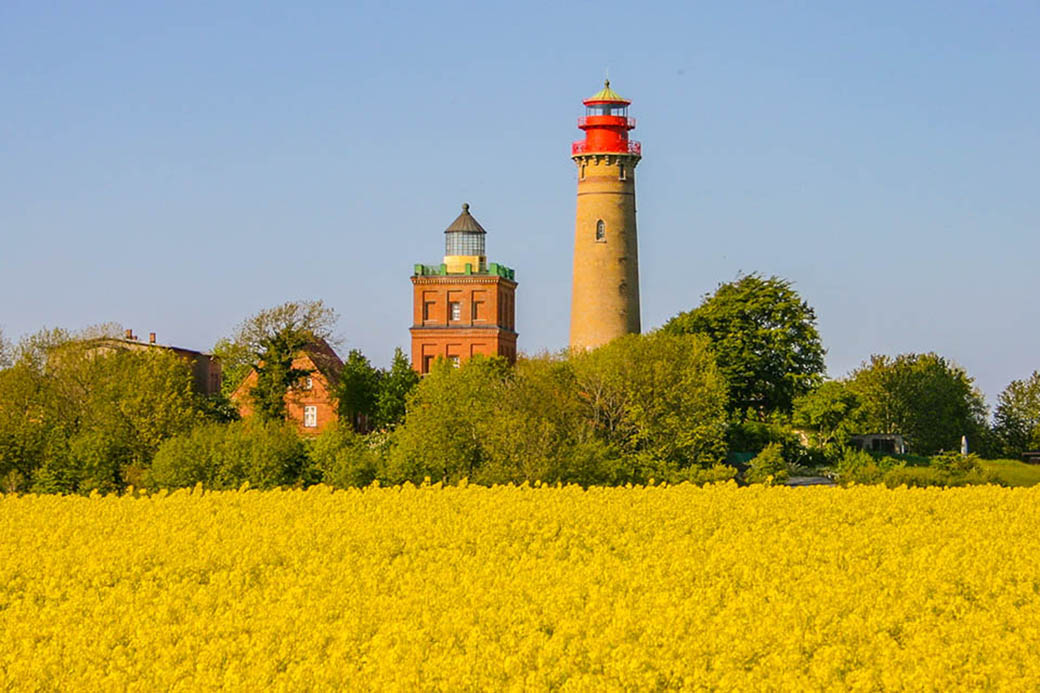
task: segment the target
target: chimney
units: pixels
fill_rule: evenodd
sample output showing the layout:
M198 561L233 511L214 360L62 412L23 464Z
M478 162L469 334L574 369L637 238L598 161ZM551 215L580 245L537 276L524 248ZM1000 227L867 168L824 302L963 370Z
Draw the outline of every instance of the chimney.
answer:
M125 339L128 340L132 340L133 338L132 329L126 329L125 332Z
M155 344L156 342L156 333L154 332L150 332L149 335L149 344Z

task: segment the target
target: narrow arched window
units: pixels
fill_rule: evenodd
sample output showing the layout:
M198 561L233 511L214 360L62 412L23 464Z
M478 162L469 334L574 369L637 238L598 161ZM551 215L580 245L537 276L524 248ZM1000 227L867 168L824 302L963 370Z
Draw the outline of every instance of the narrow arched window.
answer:
M605 225L603 220L598 220L596 223L595 240L598 242L605 242Z

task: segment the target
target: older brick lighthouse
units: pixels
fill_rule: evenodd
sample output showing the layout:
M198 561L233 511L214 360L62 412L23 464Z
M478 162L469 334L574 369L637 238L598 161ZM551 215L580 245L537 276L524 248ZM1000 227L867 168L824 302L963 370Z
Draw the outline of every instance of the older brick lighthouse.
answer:
M571 314L570 343L572 349L590 349L604 344L621 335L641 332L634 171L641 157L641 143L629 140L628 134L635 126L635 119L627 117L629 102L611 89L608 80L603 89L583 102L587 112L577 123L585 133L585 138L572 144L572 158L577 165L578 179Z
M443 358L457 364L475 355L502 356L511 362L515 361L517 353L517 334L515 330L515 294L517 286L514 270L498 263L488 263L485 251L485 230L470 213L468 204L463 204L461 213L445 231L445 254L441 265L416 264L411 279L413 286L413 324L410 329L412 346L412 366L421 374L429 373L436 358Z

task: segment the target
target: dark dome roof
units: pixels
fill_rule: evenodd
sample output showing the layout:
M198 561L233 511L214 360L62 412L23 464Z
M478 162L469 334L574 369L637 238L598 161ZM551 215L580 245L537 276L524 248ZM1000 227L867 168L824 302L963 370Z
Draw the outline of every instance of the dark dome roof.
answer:
M486 234L485 230L469 212L469 204L465 202L462 206L462 212L445 231L445 233L461 232Z

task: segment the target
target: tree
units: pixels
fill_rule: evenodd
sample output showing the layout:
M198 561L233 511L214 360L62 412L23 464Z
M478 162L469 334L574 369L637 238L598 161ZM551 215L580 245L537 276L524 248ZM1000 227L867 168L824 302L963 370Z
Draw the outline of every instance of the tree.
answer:
M854 416L860 404L859 399L849 388L847 384L841 381L827 381L813 391L795 399L792 418L793 424L812 433L810 442L812 446L825 451L836 451L846 444L850 435L855 433Z
M892 357L874 355L848 378L848 388L862 402L854 421L862 433L902 434L911 449L921 454L933 454L943 450L958 450L962 435L978 440L986 430L986 407L982 394L975 388L973 380L962 368L933 353L921 354L910 353Z
M1018 457L1026 449L1040 449L1040 372L1034 371L1029 379L1012 381L1000 395L994 417L994 433L999 443L1002 454L1011 457Z
M390 369L384 372L379 380L379 386L376 398L376 412L374 425L378 428L395 426L404 420L406 412L406 406L407 398L419 382L420 378L399 346L395 351Z
M215 489L234 489L247 482L253 487L262 489L291 484L298 480L306 459L305 443L291 426L278 422L241 421L228 424L207 424L165 441L156 454L149 476L152 487L175 488L202 483L205 487Z
M98 352L96 345L59 330L47 330L27 338L19 345L17 362L0 373L0 478L15 475L26 485L40 491L74 492L94 489L119 490L129 483L137 483L163 440L188 430L205 419L204 409L192 386L190 364L168 350Z
M369 444L372 439L357 434L347 427L335 421L312 440L308 453L309 467L306 481L319 482L339 488L358 487L368 486L377 476L382 466L382 460L377 450Z
M531 481L574 483L611 483L630 480L619 462L620 451L597 438L579 394L573 364L562 356L547 356L517 359L511 378L498 387L494 415L482 419L478 426L478 435L483 447L483 463L472 479L486 484Z
M252 372L254 364L254 356L248 346L238 342L231 338L220 338L214 346L212 352L220 361L222 377L221 382L221 395L229 399L246 377Z
M512 369L502 358L473 357L457 368L440 359L410 396L404 422L394 430L385 481L421 480L424 476L451 481L464 477L483 484L531 481L578 483L582 484L644 482L651 477L658 479L700 478L685 472L709 469L725 455L726 387L705 337L673 334L627 335L591 352L520 359Z
M9 368L13 362L12 347L5 337L2 328L0 328L0 369Z
M292 367L293 361L299 351L308 344L331 339L332 328L337 318L335 311L319 301L289 302L260 312L243 322L232 339L219 341L214 350L216 354L228 360L229 375L245 377L250 371L245 369L246 362L257 374L257 383L249 394L259 419L267 421L277 421L286 419L285 396L289 388L301 379L309 375L309 371ZM233 389L239 385L240 381L229 386Z
M480 431L483 420L497 415L498 405L502 401L501 390L513 375L504 358L475 356L457 367L442 357L436 360L430 372L423 378L409 398L407 414L403 423L394 432L386 480L395 483L410 480L417 483L427 476L435 480L456 481L463 477L471 478L485 461L485 442Z
M674 469L696 466L711 466L725 455L727 387L707 340L704 336L658 332L650 335L626 335L592 351L577 354L573 359L577 387L586 409L586 417L608 442L615 444L628 454L640 454L651 463Z
M773 276L766 279L757 274L749 274L729 283L721 284L713 295L707 295L698 308L675 316L661 329L668 334L702 334L709 338L730 391L729 412L741 422L750 416L765 421L774 411L789 415L795 398L811 391L821 382L824 369L824 350L817 330L815 312L796 292L789 281Z
M375 414L381 378L381 374L360 351L355 349L350 351L339 377L335 392L340 418L355 432L365 432Z

